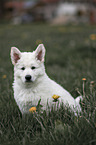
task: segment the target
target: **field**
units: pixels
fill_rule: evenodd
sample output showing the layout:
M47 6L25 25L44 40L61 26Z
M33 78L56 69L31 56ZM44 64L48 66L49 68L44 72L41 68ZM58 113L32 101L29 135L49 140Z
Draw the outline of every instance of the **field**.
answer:
M96 26L85 25L81 25L77 26L75 25L61 26L50 26L45 24L19 25L14 26L12 25L0 24L0 145L57 145L96 145L96 88L95 84L96 78ZM74 116L76 115L63 105L62 104L60 109L55 110L51 108L51 111L48 112L44 111L43 113L39 112L22 116L14 100L12 87L13 77L13 67L11 63L10 54L10 47L14 46L18 47L22 51L33 51L39 43L44 43L46 50L46 62L45 60L46 70L47 74L54 80L60 84L66 89L76 98L81 93L84 99L81 103L82 111L81 115ZM82 78L86 78L86 81L83 81Z

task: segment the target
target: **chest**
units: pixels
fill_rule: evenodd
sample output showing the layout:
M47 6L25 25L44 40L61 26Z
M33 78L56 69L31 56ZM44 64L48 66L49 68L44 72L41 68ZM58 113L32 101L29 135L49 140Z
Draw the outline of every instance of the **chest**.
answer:
M14 97L18 105L19 104L31 104L32 106L36 106L41 98L41 101L42 105L46 103L45 102L49 101L52 97L51 98L52 94L50 94L51 92L50 91L46 91L44 88L44 90L36 89L32 90L34 89L20 89L16 90L15 88L14 93Z

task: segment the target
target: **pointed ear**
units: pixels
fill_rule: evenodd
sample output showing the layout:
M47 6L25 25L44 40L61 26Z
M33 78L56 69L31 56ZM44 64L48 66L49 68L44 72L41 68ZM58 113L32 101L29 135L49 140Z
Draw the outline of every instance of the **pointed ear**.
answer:
M45 50L45 48L43 44L39 44L36 50L35 51L36 59L42 62L44 62Z
M11 47L11 59L14 66L16 63L17 63L21 56L21 52L15 47Z

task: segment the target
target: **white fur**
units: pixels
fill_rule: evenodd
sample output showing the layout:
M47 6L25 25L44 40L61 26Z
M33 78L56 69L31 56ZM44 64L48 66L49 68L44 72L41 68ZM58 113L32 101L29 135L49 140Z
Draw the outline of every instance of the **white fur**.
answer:
M14 81L13 85L14 93L14 97L22 113L22 114L27 113L28 113L30 108L33 106L37 106L39 100L41 99L41 105L43 105L43 109L46 109L48 103L50 106L56 104L53 100L52 96L55 94L60 96L59 101L59 102L63 102L64 104L68 104L72 109L75 107L77 107L79 111L80 110L79 99L77 99L77 101L72 97L68 91L67 91L54 81L50 79L47 75L45 71L44 63L45 49L43 44L40 44L35 51L31 52L25 52L21 53L16 47L12 47L11 50L11 56L12 62L14 66ZM25 76L27 75L29 75L32 77L30 82L26 82ZM36 67L36 69L31 69L32 65ZM21 70L24 66L25 70Z

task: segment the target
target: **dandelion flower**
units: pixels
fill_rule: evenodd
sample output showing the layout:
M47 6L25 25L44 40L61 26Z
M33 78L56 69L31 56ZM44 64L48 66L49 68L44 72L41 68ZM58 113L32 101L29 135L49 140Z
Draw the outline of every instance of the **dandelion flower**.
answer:
M56 100L57 99L61 97L57 95L53 95L52 98Z
M33 112L31 113L36 112L36 107L31 107L29 110L29 112Z
M83 82L83 95L85 98L85 85L86 81L85 83L86 79L87 78L82 78Z
M95 86L95 82L93 81L91 81L90 84L91 86Z
M96 34L91 34L90 37L91 40L96 40Z
M83 81L86 81L86 78L82 78Z
M89 83L93 84L96 82L92 81Z
M2 78L5 79L8 77L5 75L3 75Z

